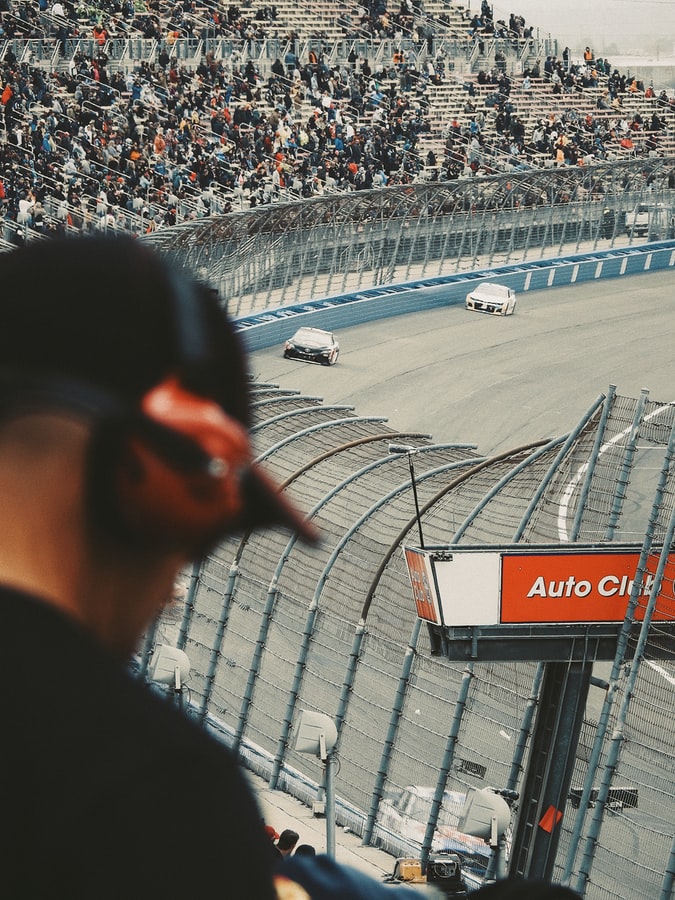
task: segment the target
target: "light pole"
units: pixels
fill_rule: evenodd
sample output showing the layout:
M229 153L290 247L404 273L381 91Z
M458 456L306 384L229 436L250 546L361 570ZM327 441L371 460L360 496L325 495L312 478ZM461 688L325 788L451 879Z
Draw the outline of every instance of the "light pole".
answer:
M419 452L418 448L408 445L392 443L388 445L389 454L407 455L408 460L415 507L416 517L419 535L420 548L424 549L425 547L421 521L420 511L413 457Z
M323 764L323 777L325 789L326 843L326 854L335 859L335 806L334 773L335 756L332 752L337 741L338 734L334 721L325 714L308 710L303 710L297 728L295 748L297 752L316 754ZM315 815L320 815L319 808L324 805L320 800L315 806Z

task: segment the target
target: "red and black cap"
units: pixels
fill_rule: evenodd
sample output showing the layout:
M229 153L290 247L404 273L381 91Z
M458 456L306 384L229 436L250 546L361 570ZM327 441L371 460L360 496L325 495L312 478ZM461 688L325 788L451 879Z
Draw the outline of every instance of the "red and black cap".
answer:
M221 536L230 531L277 525L287 526L308 542L316 542L318 532L282 494L266 472L253 461L248 434L250 425L249 378L241 342L213 291L188 276L177 273L159 253L129 237L62 238L34 244L0 255L0 410L28 404L72 406L96 420L132 423L169 466L183 467L192 475L205 465L216 478L218 453L209 461L210 443L226 419L237 438L236 463L241 502L220 521ZM192 440L196 432L208 434L203 445ZM160 406L169 397L174 404L168 412Z

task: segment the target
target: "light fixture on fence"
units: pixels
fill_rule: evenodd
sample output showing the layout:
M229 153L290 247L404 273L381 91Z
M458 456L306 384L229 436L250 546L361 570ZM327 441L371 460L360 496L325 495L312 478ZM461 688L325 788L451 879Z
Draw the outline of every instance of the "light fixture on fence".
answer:
M489 787L479 789L473 789L468 792L457 827L460 832L485 840L491 846L496 858L495 870L497 879L505 877L505 854L504 839L511 822L512 810L510 804L516 801L519 795L513 791L502 791Z
M191 666L188 656L183 650L167 645L157 645L154 650L149 665L148 673L150 680L156 683L172 687L175 701L180 708L183 704L183 694L186 681L189 675Z
M301 711L296 737L295 746L296 751L318 756L324 766L325 803L318 801L313 805L314 815L326 815L326 852L328 856L335 857L335 798L333 778L334 759L332 751L337 741L338 734L334 721L326 714L308 710Z

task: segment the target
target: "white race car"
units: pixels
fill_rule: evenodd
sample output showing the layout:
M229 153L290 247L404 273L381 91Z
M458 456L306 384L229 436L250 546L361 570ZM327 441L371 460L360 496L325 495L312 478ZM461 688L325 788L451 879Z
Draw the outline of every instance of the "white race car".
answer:
M510 315L514 313L517 301L515 292L510 288L501 284L489 283L482 283L466 295L465 305L466 309L502 316Z

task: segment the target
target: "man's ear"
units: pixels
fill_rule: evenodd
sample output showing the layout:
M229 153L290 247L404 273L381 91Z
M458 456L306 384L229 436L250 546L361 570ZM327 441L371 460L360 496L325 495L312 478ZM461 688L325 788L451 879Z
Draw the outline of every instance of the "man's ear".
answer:
M124 420L102 424L92 443L90 465L93 499L92 510L100 527L108 529L137 546L145 544L155 549L183 550L190 555L215 541L240 519L244 504L242 489L243 476L250 464L251 451L246 429L215 402L186 390L173 376L153 388L142 400L140 415Z

